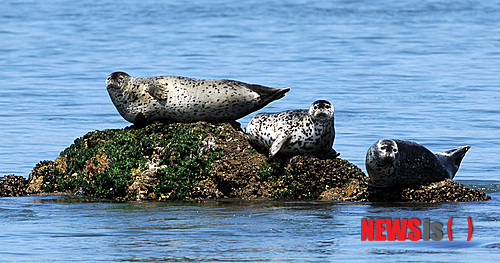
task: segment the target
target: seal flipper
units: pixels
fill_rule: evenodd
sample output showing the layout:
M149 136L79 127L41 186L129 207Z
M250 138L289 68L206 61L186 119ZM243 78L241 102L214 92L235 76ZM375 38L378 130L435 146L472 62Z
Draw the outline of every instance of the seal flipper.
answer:
M447 169L450 175L450 179L453 179L459 168L462 160L467 152L470 148L472 146L463 146L449 151L448 151L437 153L435 153L436 157L440 160Z
M269 156L270 158L277 154L284 144L290 140L292 136L291 134L279 134L272 144L269 150Z
M254 84L246 84L246 87L251 90L259 94L259 98L260 102L267 105L269 103L275 100L277 100L285 96L285 92L286 93L291 89L289 88L272 88Z
M152 82L150 83L148 83L147 90L150 95L155 98L161 100L167 100L168 98L168 89L167 85L164 84L166 83Z

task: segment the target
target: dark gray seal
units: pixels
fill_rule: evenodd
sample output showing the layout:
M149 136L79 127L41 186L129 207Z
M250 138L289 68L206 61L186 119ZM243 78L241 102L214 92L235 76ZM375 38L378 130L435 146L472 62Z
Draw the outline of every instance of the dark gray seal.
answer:
M470 146L465 146L444 152L434 154L422 145L410 141L400 140L382 139L373 144L367 151L366 160L366 168L370 178L370 185L377 187L394 187L416 185L440 181L448 178L453 179L459 168L462 160Z
M258 114L252 118L247 127L247 132L250 142L257 147L269 151L269 157L272 157L278 153L286 155L304 154L305 153L318 156L333 155L337 156L335 152L332 148L335 137L334 120L334 107L330 102L323 100L318 100L312 104L309 110L291 110L275 113L262 113Z
M219 121L225 121L236 120L262 108L273 101L282 98L291 88L273 88L230 80L223 79L207 80L173 76L145 77L132 77L123 72L116 72L109 75L106 80L106 87L113 103L123 118L132 123L146 123L159 120L176 122Z

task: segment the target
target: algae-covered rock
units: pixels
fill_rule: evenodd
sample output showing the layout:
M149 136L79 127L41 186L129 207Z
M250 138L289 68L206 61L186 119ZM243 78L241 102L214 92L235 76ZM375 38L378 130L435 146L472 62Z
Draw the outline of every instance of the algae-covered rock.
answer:
M176 200L228 198L278 198L311 199L346 201L414 201L418 202L486 200L490 197L479 191L468 189L452 181L444 181L444 185L426 186L395 190L373 189L368 186L368 179L359 167L339 158L321 159L310 156L281 157L269 159L252 148L245 134L236 122L226 123L199 123L155 123L144 126L131 126L126 128L91 132L76 140L71 146L64 150L56 160L40 162L33 170L29 178L28 193L56 192L68 192L80 195L124 201L139 200Z
M121 200L154 199L158 198L175 199L182 199L194 195L191 188L209 171L212 160L218 153L210 152L205 154L199 153L201 140L205 138L209 129L205 123L195 124L158 124L141 127L132 126L124 129L97 131L91 132L75 140L73 144L62 152L54 162L43 162L36 166L30 175L30 184L28 188L30 193L61 191L75 192L82 195Z

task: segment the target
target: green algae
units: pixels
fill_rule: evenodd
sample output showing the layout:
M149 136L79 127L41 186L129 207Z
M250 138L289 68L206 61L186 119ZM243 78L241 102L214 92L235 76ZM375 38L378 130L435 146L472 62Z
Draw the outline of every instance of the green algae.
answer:
M111 199L120 199L127 195L127 191L133 174L140 170L145 170L147 165L155 159L159 159L162 168L158 171L159 183L155 189L157 195L174 192L178 199L182 199L190 187L197 182L199 175L207 172L213 159L213 154L208 159L198 154L199 142L208 134L194 125L164 124L159 123L145 127L130 127L123 130L108 130L91 132L82 137L75 140L73 144L62 152L59 156L65 165L65 170L53 169L57 184L41 189L45 192L62 191L79 192L89 196Z
M214 158L217 158L217 153L210 153L206 156L199 154L199 145L201 140L207 136L207 133L195 129L186 131L179 127L173 133L169 133L168 139L164 140L160 144L164 149L165 153L160 165L166 167L157 171L159 182L155 190L155 194L160 196L168 192L172 199L181 199L185 198L195 184L199 182L202 176L210 171L211 164Z

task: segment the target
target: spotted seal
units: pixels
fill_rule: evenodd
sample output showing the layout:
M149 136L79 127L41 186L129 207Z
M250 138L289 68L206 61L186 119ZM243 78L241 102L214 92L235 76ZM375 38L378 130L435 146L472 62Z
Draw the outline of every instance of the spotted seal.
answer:
M174 76L142 77L133 77L123 72L114 72L106 78L106 87L113 103L123 118L132 123L145 123L160 120L179 122L214 121L228 121L238 119L262 108L273 101L282 98L291 88L273 88L231 80L221 79L208 80Z
M410 141L400 140L382 139L373 144L367 151L366 160L366 168L370 178L370 185L377 187L393 187L415 185L439 181L448 178L453 179L458 170L462 159L471 146L464 146L451 150L434 154L422 145Z
M311 105L309 110L291 110L275 113L262 113L258 114L252 118L247 127L247 133L249 137L249 141L257 148L268 150L269 157L272 157L278 153L286 155L291 155L307 153L318 156L327 155L337 155L332 148L335 136L334 123L334 107L330 102L323 100L318 100Z

